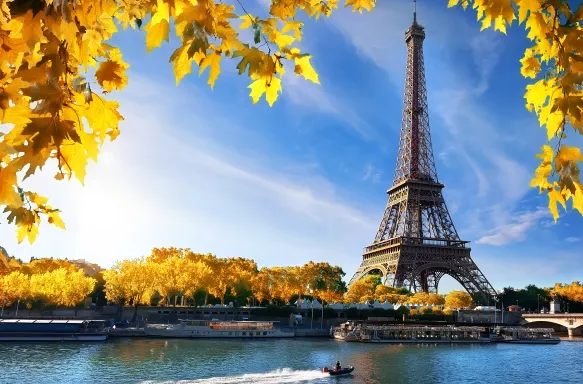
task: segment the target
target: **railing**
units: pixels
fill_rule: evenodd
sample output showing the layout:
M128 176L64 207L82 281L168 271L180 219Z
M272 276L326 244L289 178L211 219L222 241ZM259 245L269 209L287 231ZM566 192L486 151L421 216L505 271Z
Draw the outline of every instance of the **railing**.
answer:
M447 247L466 248L469 241L455 240L447 240L434 238L414 237L399 237L372 244L364 248L365 253L387 246L394 246L403 244L408 245L426 245Z

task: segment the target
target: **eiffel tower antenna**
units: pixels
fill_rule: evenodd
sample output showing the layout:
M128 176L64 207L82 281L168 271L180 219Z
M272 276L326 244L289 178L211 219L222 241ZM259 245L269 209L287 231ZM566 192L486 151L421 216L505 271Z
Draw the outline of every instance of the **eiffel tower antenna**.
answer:
M414 9L413 16L413 24L417 24L417 22L416 7L417 3L416 0L413 0Z
M413 22L404 35L407 48L407 64L399 148L393 183L388 192L388 202L378 230L372 244L365 248L362 263L350 281L349 285L369 274L381 274L386 285L406 288L414 292L425 292L436 293L440 279L445 275L453 277L468 291L475 303L487 304L496 299L496 292L471 258L469 242L460 239L447 208L442 192L444 185L439 182L433 154L429 122L423 52L423 42L425 38L425 28L417 23L416 4L414 0Z

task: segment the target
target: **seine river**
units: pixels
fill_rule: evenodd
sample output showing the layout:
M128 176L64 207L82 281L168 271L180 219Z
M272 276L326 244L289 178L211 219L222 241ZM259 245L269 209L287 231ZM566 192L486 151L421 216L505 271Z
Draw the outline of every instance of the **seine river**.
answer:
M504 345L500 344L480 345L393 345L346 343L323 339L296 339L233 341L225 340L199 340L124 339L101 343L86 344L66 343L44 344L10 343L0 344L0 383L153 383L214 383L218 384L243 383L265 384L270 383L371 383L387 384L408 383L416 384L431 383L583 383L583 342L564 341L557 345ZM330 365L338 359L344 364L356 366L353 377L331 378L320 371L323 366Z

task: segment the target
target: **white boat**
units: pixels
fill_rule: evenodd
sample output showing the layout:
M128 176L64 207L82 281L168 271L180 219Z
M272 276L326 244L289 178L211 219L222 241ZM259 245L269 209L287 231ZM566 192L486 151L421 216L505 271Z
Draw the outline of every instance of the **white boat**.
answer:
M219 321L197 320L182 320L177 324L148 324L144 330L147 336L154 337L193 338L275 338L294 337L294 330L284 331L275 327L273 321Z

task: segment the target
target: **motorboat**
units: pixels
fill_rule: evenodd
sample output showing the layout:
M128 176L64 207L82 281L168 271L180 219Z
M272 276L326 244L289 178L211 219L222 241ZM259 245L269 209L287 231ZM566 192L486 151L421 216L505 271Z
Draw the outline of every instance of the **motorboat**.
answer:
M326 367L322 370L324 371L322 372L329 373L330 376L338 376L347 375L353 372L354 371L354 367L350 366L346 367L344 367L339 370L334 369L330 370Z

